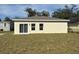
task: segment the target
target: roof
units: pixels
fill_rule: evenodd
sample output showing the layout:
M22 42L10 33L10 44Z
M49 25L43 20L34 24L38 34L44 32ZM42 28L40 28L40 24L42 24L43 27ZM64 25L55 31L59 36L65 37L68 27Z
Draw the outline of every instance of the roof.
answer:
M75 18L70 18L70 23L79 23L79 18L75 17L77 18L73 17Z
M10 21L0 21L0 22L4 23L2 22L12 22Z
M47 17L43 17L45 16L41 17L36 16L34 17L29 17L25 19L13 19L13 21L17 22L21 21L19 22L24 21L28 22L37 21L35 22L39 21L44 22L42 21L50 22L48 21L55 22L68 22L70 20L64 19L55 18Z

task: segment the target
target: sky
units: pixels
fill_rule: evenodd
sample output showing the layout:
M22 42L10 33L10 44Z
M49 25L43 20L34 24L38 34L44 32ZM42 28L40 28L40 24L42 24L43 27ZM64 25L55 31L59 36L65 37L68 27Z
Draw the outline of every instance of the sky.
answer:
M63 4L0 4L0 18L3 19L7 16L8 17L12 18L17 17L27 17L27 14L24 10L29 7L33 8L31 9L36 9L38 11L46 10L50 12L50 13L54 11L59 8L64 8L65 5Z

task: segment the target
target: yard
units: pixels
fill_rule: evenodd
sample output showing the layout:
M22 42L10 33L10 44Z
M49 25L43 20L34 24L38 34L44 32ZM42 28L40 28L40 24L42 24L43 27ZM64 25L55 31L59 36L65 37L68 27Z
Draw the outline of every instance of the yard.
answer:
M75 33L61 34L37 34L23 35L14 35L13 32L4 32L4 35L0 35L0 53L36 53L34 54L39 53L79 53L79 33Z

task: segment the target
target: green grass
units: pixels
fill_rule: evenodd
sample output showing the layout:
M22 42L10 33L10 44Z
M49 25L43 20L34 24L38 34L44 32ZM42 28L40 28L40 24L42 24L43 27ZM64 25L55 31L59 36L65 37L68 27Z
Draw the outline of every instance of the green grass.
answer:
M62 34L37 34L23 35L14 35L13 32L5 32L4 31L5 35L0 36L0 53L79 53L79 34L78 33L74 33Z

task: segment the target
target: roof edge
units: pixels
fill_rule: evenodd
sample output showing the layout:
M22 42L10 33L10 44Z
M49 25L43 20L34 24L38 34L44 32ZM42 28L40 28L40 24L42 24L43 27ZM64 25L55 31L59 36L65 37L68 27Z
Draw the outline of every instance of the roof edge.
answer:
M47 22L52 21L52 22L56 21L58 22L59 21L64 22L62 21L67 22L71 21L68 19L55 19L57 20L49 19L44 20L46 19L43 20L37 19L38 20L34 19L13 19L13 21L17 22L21 21L19 22L23 21L22 22L24 21L27 22L31 21L30 22L34 21L32 22L36 21L34 22L38 21L42 22L43 21L49 21Z

